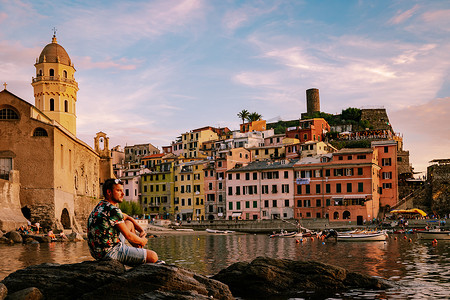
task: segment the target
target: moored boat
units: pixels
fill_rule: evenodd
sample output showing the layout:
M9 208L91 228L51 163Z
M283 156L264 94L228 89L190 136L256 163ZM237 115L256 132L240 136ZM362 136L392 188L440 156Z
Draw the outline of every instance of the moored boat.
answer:
M357 233L347 234L338 234L337 239L339 241L384 241L388 238L386 232L382 231L380 232Z
M386 240L388 236L386 232L387 231L377 231L373 232L369 231L355 231L351 232L339 233L333 230L330 230L328 234L327 233L326 238L333 237L338 241L360 241L364 242L369 241L384 241Z
M296 237L300 234L301 236L301 233L295 232L296 231L292 232L283 231L279 233L275 233L269 236L271 238L280 237L284 238L289 237Z
M418 231L417 234L419 239L432 240L436 239L437 240L450 240L450 231L436 230L426 230L422 231Z
M218 234L227 234L234 233L234 231L226 230L221 230L209 229L204 230L209 233Z

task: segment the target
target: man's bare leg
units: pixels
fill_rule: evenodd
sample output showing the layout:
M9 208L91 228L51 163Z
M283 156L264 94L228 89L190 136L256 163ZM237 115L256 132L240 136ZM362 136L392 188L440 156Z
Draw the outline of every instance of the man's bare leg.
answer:
M154 263L158 261L158 256L156 252L151 250L146 249L146 263ZM134 225L131 221L127 220L126 219L125 223L131 232L137 235Z

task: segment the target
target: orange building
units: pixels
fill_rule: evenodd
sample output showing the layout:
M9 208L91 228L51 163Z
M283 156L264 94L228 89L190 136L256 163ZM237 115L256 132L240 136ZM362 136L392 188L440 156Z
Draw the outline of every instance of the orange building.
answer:
M380 168L374 154L378 150L370 148L365 149L344 149L339 152L312 157L306 157L294 165L295 176L296 180L294 192L294 217L298 219L307 218L326 218L330 221L340 221L345 220L354 221L362 225L364 221L378 217L380 196L378 193Z
M325 119L321 118L313 118L315 119L300 120L300 125L296 127L291 127L286 130L286 138L294 138L300 140L301 144L307 141L324 141L326 133L330 131L330 127L328 123Z
M380 175L380 206L385 208L387 212L388 210L398 202L398 186L397 149L397 142L393 140L388 140L384 141L375 141L371 143L373 148L378 149L378 163L381 168Z
M256 131L265 131L266 129L266 121L264 120L257 120L259 121L254 121L246 123L240 125L240 132L242 133Z
M331 221L340 221L344 220L355 221L360 225L374 218L378 218L380 213L386 212L398 202L398 184L396 160L396 141L374 141L371 148L343 149L337 152L311 157L306 157L294 165L295 176L296 180L294 194L294 217L298 219L305 218L325 218Z

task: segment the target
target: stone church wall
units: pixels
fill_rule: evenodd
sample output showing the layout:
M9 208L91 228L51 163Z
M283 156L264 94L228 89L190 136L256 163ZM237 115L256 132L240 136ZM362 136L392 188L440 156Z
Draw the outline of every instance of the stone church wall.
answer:
M18 171L11 171L10 173L9 180L0 179L0 230L6 231L10 231L15 229L23 225L27 225L27 220L23 215L21 211L20 201L19 196L20 192L19 173Z

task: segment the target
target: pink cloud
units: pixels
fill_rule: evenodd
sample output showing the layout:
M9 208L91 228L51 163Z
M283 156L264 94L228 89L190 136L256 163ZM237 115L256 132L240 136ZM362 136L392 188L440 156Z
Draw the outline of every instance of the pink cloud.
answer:
M0 23L4 22L8 17L8 15L6 13L2 12L0 12Z
M431 160L438 158L449 158L450 138L448 132L450 132L450 122L447 121L450 119L450 97L446 97L432 100L422 105L411 106L394 112L389 112L390 121L395 130L403 134L404 140L404 149L410 151L410 159L416 171L425 171Z
M420 6L416 4L414 7L406 11L402 12L398 12L398 14L389 20L388 24L399 24L404 22L412 17L416 12L419 8Z
M422 15L422 17L425 21L429 22L440 21L448 21L450 18L450 10L439 10L437 11L427 12Z

